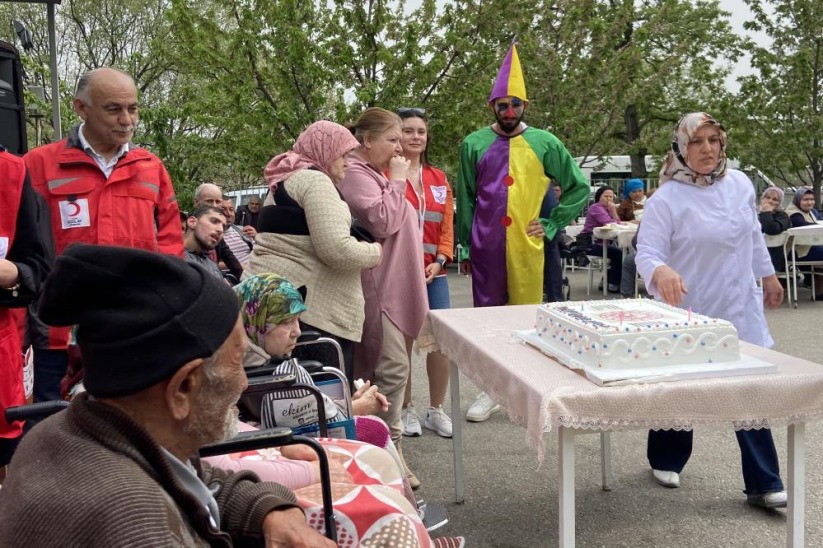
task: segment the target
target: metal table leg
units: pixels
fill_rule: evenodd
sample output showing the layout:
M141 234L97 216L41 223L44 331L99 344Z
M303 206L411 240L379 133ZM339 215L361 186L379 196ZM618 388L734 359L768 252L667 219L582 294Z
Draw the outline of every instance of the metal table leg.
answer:
M575 543L575 429L560 427L558 431L559 450L558 461L558 484L559 506L559 547L564 548L573 548Z
M788 425L788 449L787 453L788 467L787 477L788 491L787 526L787 546L791 548L800 548L804 546L805 491L805 423Z
M603 253L602 264L602 271L603 293L604 297L608 297L608 272L607 265L608 261L607 248L608 240L601 240L602 244Z
M611 491L612 468L611 453L611 432L600 432L601 452L601 462L602 484L602 489L605 491Z
M462 429L463 421L460 403L459 372L457 365L453 362L450 362L450 383L451 405L452 416L454 417L452 438L453 442L454 473L455 483L455 501L459 504L464 502L464 467L462 451Z

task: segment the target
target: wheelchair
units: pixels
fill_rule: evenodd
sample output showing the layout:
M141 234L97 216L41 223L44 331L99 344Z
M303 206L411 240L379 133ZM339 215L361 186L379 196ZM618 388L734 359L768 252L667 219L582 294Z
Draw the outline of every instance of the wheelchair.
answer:
M323 398L324 394L343 403L342 415L346 419L353 418L350 380L343 370L344 362L342 349L335 339L321 336L320 332L308 331L301 334L291 358L298 365L307 371L315 385L298 383L294 374L277 374L277 370L282 370L283 360L276 358L264 366L246 369L249 386L241 397L241 401L254 419L262 419L262 406L266 396L278 399L315 397L320 437L328 437L328 425ZM310 359L309 356L316 356L324 359ZM327 388L318 388L318 384Z
M322 397L324 393L336 400L345 402L345 409L341 410L346 417L353 418L351 399L351 388L350 376L343 371L344 365L343 352L336 340L326 337L315 331L306 331L301 334L291 358L298 356L297 360L300 365L309 372L313 382L321 384L326 380L331 380L332 384L323 386L337 388L338 392L332 392L327 388L298 383L293 374L273 375L281 364L281 360L276 360L272 363L246 370L249 386L241 399L250 400L249 396L254 396L256 400L262 401L264 395L275 393L292 395L296 397L314 396L317 410L319 436L328 437L328 423ZM447 524L449 520L447 511L443 506L418 500L417 507L427 531L431 532Z

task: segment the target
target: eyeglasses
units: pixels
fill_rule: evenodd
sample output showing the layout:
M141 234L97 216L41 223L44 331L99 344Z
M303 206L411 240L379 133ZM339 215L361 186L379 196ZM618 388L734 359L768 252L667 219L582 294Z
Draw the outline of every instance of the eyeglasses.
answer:
M397 114L402 117L412 117L414 116L424 118L426 117L426 110L421 108L411 107L402 107L397 109Z

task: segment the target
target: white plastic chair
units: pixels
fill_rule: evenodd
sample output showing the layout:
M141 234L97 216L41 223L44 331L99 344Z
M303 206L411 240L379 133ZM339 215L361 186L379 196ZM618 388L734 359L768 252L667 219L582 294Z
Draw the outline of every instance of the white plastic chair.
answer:
M593 288L594 270L601 270L601 279L604 285L603 288L605 296L607 289L606 274L609 264L609 259L606 259L605 264L602 255L591 255L587 254L586 256L589 262L586 268L588 269L588 273L587 296L591 294L592 286Z
M811 300L814 301L816 293L815 280L815 274L823 273L823 261L810 261L798 260L796 246L816 246L823 245L823 225L819 224L789 229L788 233L790 234L792 243L792 270L796 275L798 266L807 266L811 267L811 287L812 291ZM794 308L798 307L797 290L797 275L793 276L794 300Z

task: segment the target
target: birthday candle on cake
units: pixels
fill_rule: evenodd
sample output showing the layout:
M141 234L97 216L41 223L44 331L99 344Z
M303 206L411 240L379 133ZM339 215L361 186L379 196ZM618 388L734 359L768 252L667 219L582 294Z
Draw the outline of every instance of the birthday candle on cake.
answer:
M691 307L689 307L688 310L688 316L687 320L689 324L691 321Z

